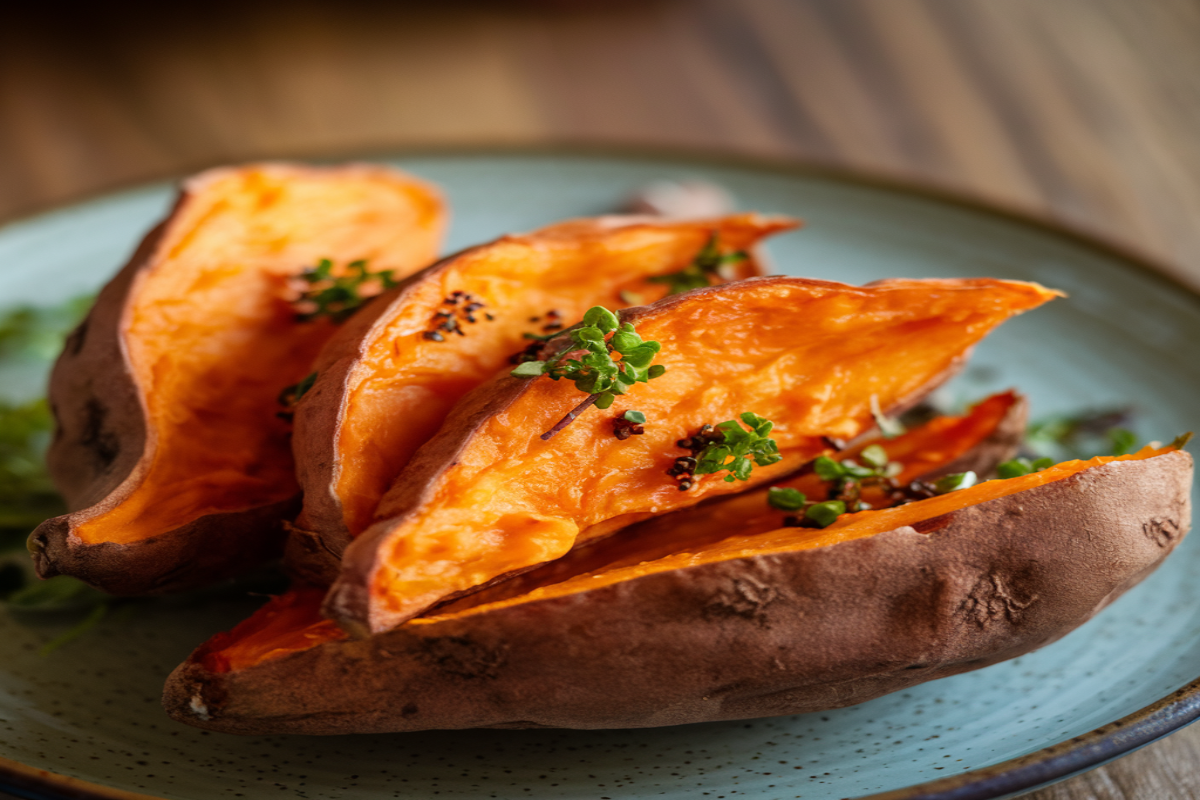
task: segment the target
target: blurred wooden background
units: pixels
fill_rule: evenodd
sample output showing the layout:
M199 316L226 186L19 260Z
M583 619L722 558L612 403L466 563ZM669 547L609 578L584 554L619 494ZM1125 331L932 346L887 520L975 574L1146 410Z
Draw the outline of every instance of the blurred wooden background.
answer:
M580 142L674 147L775 157L840 166L940 186L1019 208L1089 231L1157 260L1182 281L1200 289L1200 2L1189 0L696 0L492 2L216 1L179 8L148 4L116 11L103 4L50 4L0 12L0 221L99 191L230 161L395 151L411 145ZM1030 796L1039 800L1200 798L1200 728L1192 728L1113 764Z

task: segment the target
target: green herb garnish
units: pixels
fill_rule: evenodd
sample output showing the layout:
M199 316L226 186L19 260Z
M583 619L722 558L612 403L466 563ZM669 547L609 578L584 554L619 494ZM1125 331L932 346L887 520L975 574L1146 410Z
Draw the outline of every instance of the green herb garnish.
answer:
M23 306L10 310L0 318L0 358L18 357L23 359L49 361L55 358L62 349L67 334L83 318L94 302L94 296L89 295L76 297L54 306L41 307Z
M766 466L782 460L777 444L769 435L774 423L751 412L744 412L739 416L745 428L736 421L730 420L719 424L715 427L723 436L721 441L711 442L695 455L696 464L693 474L701 475L727 471L724 481L748 480L754 466Z
M782 487L769 487L767 497L769 506L778 510L790 512L802 510L808 501L805 494L794 488Z
M963 489L969 488L977 483L978 479L976 473L972 471L947 475L937 479L932 482L935 493L939 495L946 494Z
M0 400L0 530L11 529L22 535L47 518L61 513L65 510L62 502L45 470L43 459L54 425L46 400L39 399L17 405Z
M1054 465L1055 461L1051 458L1045 457L1032 460L1021 457L997 465L997 473L1000 479L1019 477L1040 471Z
M905 426L897 419L887 416L881 409L877 395L872 394L869 401L871 413L878 428L882 436L886 439L891 439L896 437L905 433Z
M833 500L814 504L808 507L805 512L805 518L823 529L834 523L839 516L846 513L846 504L842 501Z
M1051 457L1057 462L1076 459L1086 460L1099 456L1125 455L1136 448L1137 435L1129 428L1133 421L1133 410L1129 407L1108 409L1085 411L1070 415L1051 416L1032 423L1027 434L1025 444L1037 456Z
M303 323L326 315L335 323L346 321L368 298L399 285L392 270L383 270L376 272L367 272L367 260L358 260L348 263L344 274L333 275L333 260L321 259L315 267L304 270L298 277L308 285L294 304L297 310L297 320Z
M718 235L714 232L689 265L679 271L648 278L648 282L668 284L668 294L675 294L711 285L713 276L722 278L721 271L724 266L742 262L748 258L748 254L743 251L721 253L718 246Z
M510 374L515 377L535 378L545 374L553 380L567 379L573 381L578 390L589 397L540 438L547 440L572 421L590 405L605 409L611 406L617 396L625 394L637 383L645 383L665 373L665 366L651 364L662 346L656 341L644 341L631 323L621 323L614 313L601 306L595 306L586 313L581 325L567 332L574 346L554 359L546 361L529 361L519 364ZM618 362L612 358L613 351L622 356Z

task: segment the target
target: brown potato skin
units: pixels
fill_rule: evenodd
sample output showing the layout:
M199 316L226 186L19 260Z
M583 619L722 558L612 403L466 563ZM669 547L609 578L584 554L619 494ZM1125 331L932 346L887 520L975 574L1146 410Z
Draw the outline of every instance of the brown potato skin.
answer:
M154 431L147 421L146 401L133 370L124 334L141 275L152 268L161 245L172 224L211 183L242 168L218 168L186 179L168 218L148 233L129 261L101 291L91 311L69 338L51 373L48 397L57 425L47 456L48 471L72 512L43 522L30 536L27 544L40 578L69 574L99 589L117 595L149 595L194 588L243 571L281 554L286 532L282 521L294 518L300 507L299 495L243 510L209 514L156 536L128 544L84 542L72 533L75 524L116 508L146 480L156 444ZM328 169L285 164L248 165L244 169L271 169L299 175L307 173L342 174L399 173L380 166L357 163Z
M1024 654L1058 639L1087 620L1151 572L1175 547L1190 527L1191 456L1177 451L1146 459L1109 462L1058 481L926 521L924 534L907 527L823 548L739 559L655 574L581 593L515 605L430 624L411 624L362 640L329 643L242 670L215 675L190 660L171 673L163 702L172 718L203 728L232 733L370 733L432 729L561 727L589 729L658 726L809 712L851 705L925 681L964 672Z

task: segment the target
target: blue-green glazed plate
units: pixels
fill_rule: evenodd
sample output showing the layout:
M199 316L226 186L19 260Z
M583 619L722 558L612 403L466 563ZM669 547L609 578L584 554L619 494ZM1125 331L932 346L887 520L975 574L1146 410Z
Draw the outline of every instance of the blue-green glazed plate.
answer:
M1200 716L1200 594L1200 537L1191 537L1156 573L1078 631L1031 655L840 710L820 714L648 730L578 731L465 731L327 738L230 736L198 731L169 720L158 705L164 677L199 643L247 615L261 599L220 597L146 603L46 657L37 650L61 628L0 612L0 787L23 797L143 797L197 800L241 798L590 798L966 798L1003 797L1066 777L1146 743ZM777 166L621 155L495 152L416 155L388 160L444 186L454 211L450 250L567 217L608 212L641 183L660 178L703 178L726 186L744 208L800 216L808 225L770 246L779 271L858 284L886 277L992 276L1037 281L1071 295L1007 324L978 348L971 367L943 393L953 401L1016 385L1030 397L1035 416L1099 406L1135 404L1140 438L1165 440L1200 427L1200 361L1193 354L1200 337L1200 299L1131 260L1096 244L1013 217L911 191ZM0 298L2 304L55 302L97 288L122 264L141 235L166 209L173 190L159 184L93 200L0 228ZM0 371L0 390L11 397L40 393L40 375Z

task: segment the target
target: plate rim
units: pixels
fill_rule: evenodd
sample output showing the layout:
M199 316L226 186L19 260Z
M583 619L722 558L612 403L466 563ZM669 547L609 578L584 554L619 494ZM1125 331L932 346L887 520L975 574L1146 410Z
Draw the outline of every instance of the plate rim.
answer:
M1200 301L1200 285L1190 286L1172 266L1132 245L1094 230L996 198L986 197L924 177L831 164L821 161L694 148L584 141L529 143L417 143L389 148L349 149L336 156L325 150L234 162L292 161L321 164L354 161L378 162L423 157L470 157L557 156L598 160L609 159L722 167L831 181L907 195L1001 219L1059 237L1134 267L1145 277L1166 284ZM1156 741L1200 719L1200 682L1200 677L1135 712L1080 735L997 764L895 790L859 796L853 800L994 800L1047 786L1102 765ZM0 756L0 790L13 790L36 800L166 800L158 796L128 791L34 767ZM25 209L0 219L0 237L12 228L50 214L137 191L177 184L185 175L222 164L215 163L195 169L113 184L58 201Z

